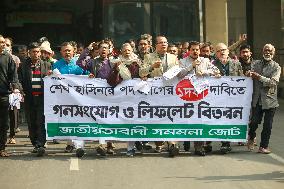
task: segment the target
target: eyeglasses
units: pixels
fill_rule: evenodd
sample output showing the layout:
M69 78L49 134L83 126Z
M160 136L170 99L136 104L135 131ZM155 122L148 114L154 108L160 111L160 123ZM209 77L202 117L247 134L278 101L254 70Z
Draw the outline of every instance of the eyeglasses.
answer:
M223 52L229 49L220 49L216 51L219 52Z
M160 42L156 43L158 44L168 44L168 42L166 41L162 41Z
M100 48L107 48L108 50L109 46L105 45L101 45Z

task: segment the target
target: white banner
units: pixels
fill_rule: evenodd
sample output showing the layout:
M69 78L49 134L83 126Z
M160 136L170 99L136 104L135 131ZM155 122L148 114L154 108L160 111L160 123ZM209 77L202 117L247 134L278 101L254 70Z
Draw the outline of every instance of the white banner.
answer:
M115 88L109 86L105 80L97 79L91 79L86 76L63 75L46 77L44 81L45 83L44 95L45 103L45 118L48 138L73 138L96 139L100 138L118 140L152 140L216 140L245 141L250 112L252 93L252 79L245 77L229 77L215 78L211 77L203 78L185 78L181 80L170 80L166 81L162 78L148 79L147 83L149 88L148 92L142 92L138 90L145 85L140 79L136 79L124 81ZM177 135L176 131L172 131L171 136L166 134L162 129L167 129L180 128L180 125L184 129L194 129L195 134L189 136L188 133L183 135ZM117 131L105 132L106 125L108 129L121 127L129 129L126 135L121 135ZM131 130L139 127L144 127L145 135L131 135ZM239 134L237 138L229 134L235 131ZM88 130L77 132L80 127ZM147 132L151 129L151 133L146 133Z

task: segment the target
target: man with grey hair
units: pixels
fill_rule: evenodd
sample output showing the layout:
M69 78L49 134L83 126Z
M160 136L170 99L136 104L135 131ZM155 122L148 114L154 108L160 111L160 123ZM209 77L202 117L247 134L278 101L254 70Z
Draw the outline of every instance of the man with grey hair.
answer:
M256 136L256 130L261 122L264 114L263 129L261 133L261 139L260 146L258 152L263 154L267 154L271 153L268 147L272 127L273 119L276 109L279 106L277 98L277 85L278 85L281 72L281 68L278 63L272 60L275 54L275 47L270 44L266 44L263 48L263 59L255 61L252 65L252 69L247 75L253 78L253 90L252 109L251 120L249 126L250 130L249 131L248 149L252 151L254 148L254 142L253 140Z
M221 77L222 76L241 76L245 75L243 73L242 67L240 62L232 59L229 56L229 50L227 46L223 43L218 43L216 46L216 60L215 60L211 63L216 66L219 69ZM222 141L222 144L220 150L222 154L226 154L230 152L231 150L230 142L226 141ZM211 149L210 145L208 144L210 146L204 147L210 149Z

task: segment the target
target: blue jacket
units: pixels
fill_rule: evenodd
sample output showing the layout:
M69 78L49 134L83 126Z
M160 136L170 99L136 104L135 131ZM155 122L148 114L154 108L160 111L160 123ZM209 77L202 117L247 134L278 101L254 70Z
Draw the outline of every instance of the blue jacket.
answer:
M53 69L58 69L61 74L70 74L79 75L83 75L87 74L82 68L77 65L76 64L76 60L77 60L76 58L72 58L70 62L68 63L63 58L59 60L54 63L52 69L55 70Z

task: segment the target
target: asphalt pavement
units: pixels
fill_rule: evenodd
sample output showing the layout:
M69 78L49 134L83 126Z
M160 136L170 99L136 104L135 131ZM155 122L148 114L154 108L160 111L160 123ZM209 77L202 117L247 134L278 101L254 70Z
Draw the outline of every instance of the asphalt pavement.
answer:
M66 141L60 141L60 144L54 144L50 141L48 142L47 153L44 157L37 157L30 152L33 148L27 136L28 135L27 128L25 124L21 126L22 131L16 134L17 145L7 145L7 150L11 156L8 158L0 158L0 189L60 189L64 188L69 189L108 188L129 189L127 188L144 189L177 189L192 188L197 189L201 188L220 189L224 188L237 189L241 188L248 189L258 189L267 188L279 189L284 187L284 150L282 145L284 144L284 100L280 100L280 106L277 111L274 120L273 128L270 142L271 154L267 155L257 153L257 149L250 153L245 146L238 146L236 143L232 144L233 152L222 156L219 152L220 143L215 142L213 146L213 152L204 157L195 156L191 146L190 152L181 151L180 155L174 158L169 158L166 151L160 154L157 154L150 150L143 154L138 153L133 157L126 157L126 143L116 143L116 155L109 155L104 158L97 155L94 149L97 145L97 142L88 142L86 145L86 155L82 158L78 159L74 153L64 153ZM261 130L261 125L257 134L258 138Z

